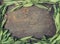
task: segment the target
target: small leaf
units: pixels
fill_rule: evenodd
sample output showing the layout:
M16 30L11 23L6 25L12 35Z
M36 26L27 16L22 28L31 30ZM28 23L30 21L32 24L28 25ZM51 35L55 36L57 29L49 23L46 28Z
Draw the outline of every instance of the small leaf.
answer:
M3 32L1 28L0 29L0 42L2 39Z
M57 13L55 21L57 24L58 26L60 24L59 20L60 14L58 13Z
M28 4L23 5L23 7L29 7L33 5L32 3L28 3Z
M60 1L60 0L49 0L54 3L55 3Z
M2 21L1 27L1 29L4 25L7 19L6 18Z
M33 5L33 3L28 1L29 2L24 1L23 6L24 7L29 7Z
M15 43L13 44L20 44L22 42L20 41L15 41Z
M31 36L27 37L26 37L19 39L23 41L24 41L33 37Z
M35 6L36 6L43 9L47 9L48 11L48 8L40 4L36 4Z

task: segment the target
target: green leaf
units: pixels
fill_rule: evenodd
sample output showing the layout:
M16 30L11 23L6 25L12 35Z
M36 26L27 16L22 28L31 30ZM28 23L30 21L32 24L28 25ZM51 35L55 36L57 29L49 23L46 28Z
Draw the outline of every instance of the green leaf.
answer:
M35 6L36 6L43 9L47 9L48 11L48 8L40 4L36 4Z
M0 28L0 40L1 42L2 38L3 33L2 28Z
M60 19L60 14L58 13L57 13L55 21L57 24L58 26L60 24L59 19L60 21L59 17Z
M33 5L33 3L31 1L27 0L23 2L23 7L29 7Z
M50 42L53 42L59 35L60 34L55 34L55 36L53 36L50 40Z
M27 37L26 37L19 39L23 41L24 41L33 37L31 36Z
M57 40L60 40L60 36L59 36L50 44L55 44Z
M1 29L4 25L7 19L6 18L2 21L1 27Z
M15 41L15 43L13 44L21 44L21 41Z
M24 4L23 7L29 7L33 5L32 3L27 3L29 4Z
M60 40L57 40L55 44L60 44Z
M50 1L55 3L60 1L60 0L50 0Z
M2 15L3 17L6 12L7 6L4 6L4 8L2 12Z

